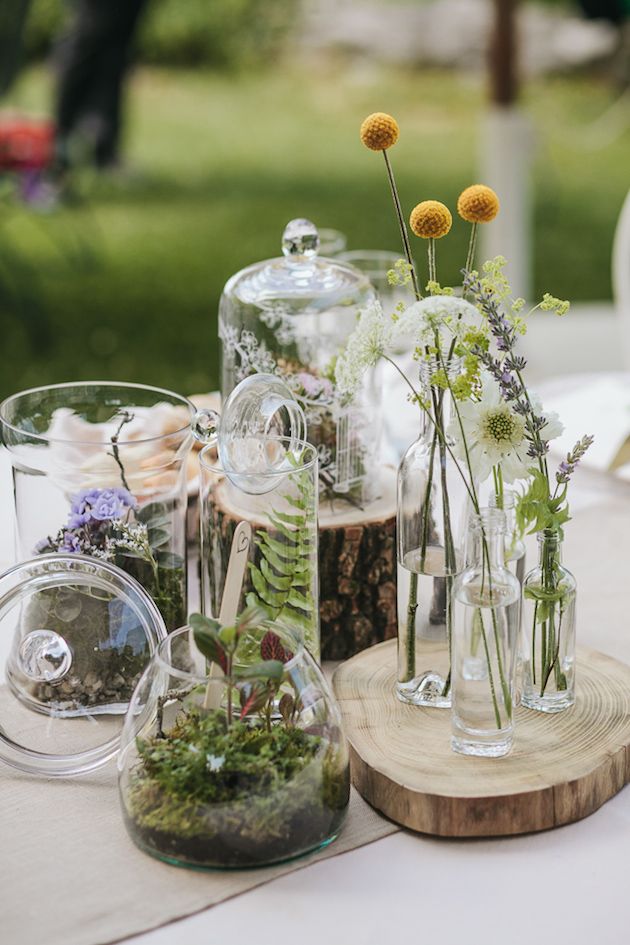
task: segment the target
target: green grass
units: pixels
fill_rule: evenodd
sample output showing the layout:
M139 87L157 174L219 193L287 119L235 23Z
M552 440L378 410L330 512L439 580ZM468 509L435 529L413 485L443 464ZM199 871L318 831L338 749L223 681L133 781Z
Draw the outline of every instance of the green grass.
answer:
M216 312L222 286L233 272L252 261L278 254L281 232L288 219L303 215L346 232L353 248L398 248L398 237L381 157L360 147L357 131L363 115L378 109L396 114L403 132L392 155L405 208L429 196L454 206L459 190L476 179L475 166L484 96L482 85L447 74L329 69L224 77L200 72L142 71L134 79L129 128L128 160L142 172L142 180L127 186L83 181L84 202L43 217L19 209L5 210L0 233L0 251L17 284L43 304L1 310L4 342L0 391L4 395L29 385L79 379L128 379L188 392L217 386ZM628 185L627 159L630 131L603 147L586 148L587 130L611 102L611 90L589 77L530 86L526 100L537 126L535 288L576 300L610 298L610 255L614 224ZM449 237L439 247L439 274L443 282L454 281L465 257L466 226L457 220ZM28 72L8 103L33 111L44 110L49 91L44 73Z

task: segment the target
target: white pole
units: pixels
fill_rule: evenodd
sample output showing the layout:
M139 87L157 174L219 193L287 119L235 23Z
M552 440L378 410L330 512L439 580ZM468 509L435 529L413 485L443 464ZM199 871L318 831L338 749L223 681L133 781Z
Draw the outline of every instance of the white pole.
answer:
M531 168L533 149L533 132L531 119L515 105L502 106L492 105L487 113L482 128L480 164L480 181L492 187L498 194L501 205L500 213L491 225L481 227L481 259L488 259L502 254L508 261L506 272L516 296L532 299L532 252L533 226Z

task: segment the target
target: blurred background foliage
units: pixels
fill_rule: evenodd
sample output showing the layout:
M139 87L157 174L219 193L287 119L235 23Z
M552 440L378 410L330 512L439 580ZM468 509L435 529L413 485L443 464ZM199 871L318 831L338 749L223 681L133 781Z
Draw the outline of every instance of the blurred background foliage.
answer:
M143 62L187 67L204 64L214 68L248 68L268 62L277 52L294 20L298 8L297 0L152 0L137 45L138 58ZM48 53L68 14L68 4L62 0L33 0L27 23L25 39L25 52L28 59L40 59Z
M235 271L252 262L279 254L282 230L289 220L300 215L347 233L349 248L399 249L399 239L381 157L362 148L357 135L362 117L375 110L392 111L401 125L401 139L391 154L406 211L423 198L438 198L454 208L459 191L475 180L488 84L482 72L397 66L333 54L317 60L294 49L291 30L296 8L293 0L156 0L140 41L144 59L155 64L138 67L131 81L126 151L130 173L117 179L99 179L86 169L78 176L74 200L42 215L0 194L0 279L5 289L0 305L3 347L0 396L36 384L99 378L151 383L188 393L215 388L218 382L217 307L223 285ZM611 299L610 262L614 224L628 187L630 131L625 123L611 132L604 119L617 95L602 72L591 69L569 75L541 76L525 84L523 104L536 124L534 288L577 301ZM46 53L62 12L59 0L36 0L27 29L30 61L3 104L30 116L48 114L52 92L49 68L31 60ZM438 275L445 284L455 282L464 259L468 228L456 219L451 235L439 244ZM424 264L423 246L417 243L417 257Z

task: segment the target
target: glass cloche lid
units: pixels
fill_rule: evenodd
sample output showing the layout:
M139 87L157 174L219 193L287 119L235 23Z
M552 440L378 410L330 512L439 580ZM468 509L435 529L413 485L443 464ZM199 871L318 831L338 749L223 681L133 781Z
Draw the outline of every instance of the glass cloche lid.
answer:
M366 275L349 265L339 261L318 256L320 241L316 225L305 219L295 219L288 223L282 237L282 256L251 265L234 275L225 286L222 304L252 306L272 312L278 308L296 314L301 311L312 312L338 307L364 306L375 295Z
M135 579L107 561L76 554L45 554L20 564L0 576L0 760L25 772L49 776L65 776L84 773L99 767L116 754L127 706L138 680L160 641L168 635L159 610Z
M294 459L306 445L307 428L304 413L286 384L277 376L266 374L255 374L243 379L225 400L220 414L211 410L199 410L193 422L193 434L202 442L216 446L221 464L226 475L237 487L254 494L261 494L274 488L276 483L274 473L282 474L293 469Z

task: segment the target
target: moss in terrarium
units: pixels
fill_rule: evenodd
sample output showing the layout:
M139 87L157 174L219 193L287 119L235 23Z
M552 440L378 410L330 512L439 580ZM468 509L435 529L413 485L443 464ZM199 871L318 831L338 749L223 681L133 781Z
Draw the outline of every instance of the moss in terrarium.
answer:
M348 766L323 736L280 723L267 728L245 722L235 722L227 729L222 711L182 713L171 730L164 736L137 742L139 761L131 776L127 800L128 826L139 844L161 855L188 862L228 867L246 866L272 862L314 848L334 835L342 822L349 798Z

